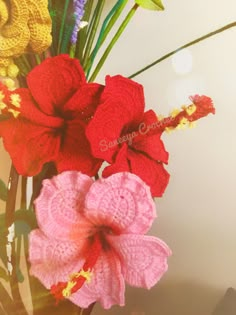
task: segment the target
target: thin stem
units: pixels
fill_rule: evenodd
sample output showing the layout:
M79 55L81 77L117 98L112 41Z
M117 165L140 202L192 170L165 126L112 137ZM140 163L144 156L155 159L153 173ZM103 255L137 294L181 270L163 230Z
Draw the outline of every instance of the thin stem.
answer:
M141 69L133 74L129 76L130 79L138 75L154 66L159 63L170 57L176 53L184 49L202 41L213 36L222 32L228 29L236 26L236 21L226 25L225 26L207 34L192 41L180 47L175 50L168 53L150 64Z
M8 229L14 222L14 218L16 199L18 183L19 176L15 168L12 163L12 165L10 171L9 179L8 184L8 191L6 205L6 209L5 213L6 217L6 228ZM16 272L16 264L15 249L15 245L14 240L11 244L12 249L12 253L10 259L12 266L12 273L9 277L10 286L12 295L16 309L18 309L22 310L22 315L27 313L20 294Z
M104 42L115 23L119 17L128 1L129 0L118 0L106 17L102 25L97 42L89 59L89 61L85 70L86 73L87 71L87 77L88 77L95 58L100 48Z
M102 56L89 80L89 82L94 81L104 63L113 47L125 29L127 25L133 16L139 6L140 5L135 4L131 9L126 17L120 26L115 35L111 41L107 48Z
M88 39L83 60L83 64L84 68L86 67L93 43L97 30L102 12L105 2L105 0L99 0L97 6L95 10L95 16L94 20L91 25L91 32Z
M57 53L60 54L61 48L61 44L63 36L65 23L67 12L69 5L70 0L65 0L64 10L63 11L63 15L62 17L60 29L59 36L58 48Z
M27 177L23 176L22 176L21 181L21 201L20 205L21 204L20 208L23 209L27 208L26 207L27 191Z

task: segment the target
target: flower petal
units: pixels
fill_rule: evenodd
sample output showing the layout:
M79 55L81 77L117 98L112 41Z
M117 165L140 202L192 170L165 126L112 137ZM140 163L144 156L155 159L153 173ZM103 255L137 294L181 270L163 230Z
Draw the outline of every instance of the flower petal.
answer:
M102 174L105 178L119 172L130 171L130 167L129 162L127 157L128 153L128 147L126 143L123 143L121 147L117 154L115 161L115 162L105 168Z
M6 149L9 153L13 162L13 163L19 174L27 176L32 176L38 174L41 170L44 164L55 159L58 153L60 145L60 138L55 136L50 128L44 127L37 125L32 124L28 121L19 118L15 119L14 118L1 122L0 127L0 134L3 138L4 145Z
M168 153L165 149L163 142L160 138L162 133L160 132L157 133L156 130L161 123L158 120L156 115L154 111L150 110L146 112L145 111L142 123L139 126L139 132L137 136L133 138L131 147L136 150L144 153L148 155L152 159L166 163L168 162Z
M136 175L126 172L115 174L105 179L101 179L95 182L91 187L86 197L85 206L85 216L96 225L98 224L112 227L115 231L125 233L145 233L150 227L156 215L155 210L155 205L151 195L149 187L138 177Z
M79 236L85 238L87 237L87 232L89 229L89 223L83 216L82 212L83 212L85 196L90 187L93 182L92 178L75 171L67 171L56 176L49 180L44 180L40 195L35 201L37 220L40 229L49 237L61 240L66 240L71 237L78 238Z
M49 239L39 230L35 230L30 233L29 252L29 260L31 264L30 274L38 278L48 289L54 284L56 284L61 281L68 281L69 277L72 273L78 272L83 267L84 260L82 257L81 252L83 248L84 242L68 240L65 242Z
M111 163L114 155L118 148L118 144L107 150L102 150L101 147L103 142L107 143L116 141L120 136L124 129L128 124L133 124L137 123L142 119L144 108L144 98L142 86L133 81L118 75L119 76L109 77L106 78L106 84L102 98L102 103L98 108L93 119L91 120L86 133L91 145L94 156L105 160Z
M94 176L98 171L102 163L102 161L93 157L91 153L89 142L86 138L85 133L85 127L83 123L79 120L74 119L74 120L68 122L66 127L65 132L62 136L63 140L58 156L55 162L58 171L61 172L68 170L75 170L80 171L85 174L90 176Z
M171 251L167 245L161 240L155 237L143 235L121 235L119 236L108 236L114 250L116 250L121 260L122 272L127 283L134 286L145 288L150 288L156 284L167 270L168 268L167 261L167 257L171 255Z
M60 55L52 58L48 58L39 65L34 68L28 75L27 79L27 83L30 91L33 97L43 112L49 115L55 115L55 111L58 110L60 111L61 107L75 93L80 86L86 83L85 75L81 66L78 60L71 58L67 55Z
M103 86L95 83L92 83L81 86L79 90L73 94L73 95L69 100L64 106L63 108L63 112L64 116L71 115L75 117L80 119L85 122L90 120L93 116L98 105L100 101L101 91L102 93L103 87Z
M131 172L139 176L146 184L150 186L152 195L154 197L161 197L164 192L167 185L169 181L169 174L164 168L162 164L157 162L153 160L141 153L132 151L133 150L129 150L128 155L129 163L130 161Z
M11 92L11 96L13 94L17 94L19 95L21 100L20 103L20 107L19 109L20 113L20 117L23 117L29 120L34 123L47 127L56 128L61 127L63 123L63 119L62 118L50 115L47 115L38 109L37 106L32 97L29 90L25 88L20 88Z
M80 290L73 294L70 298L71 301L76 304L83 308L87 308L91 304L94 302L100 302L103 308L108 309L113 305L117 304L124 307L124 297L125 285L123 276L122 276L120 263L118 257L112 251L108 251L100 256L93 270L92 274L92 278L90 283L85 283Z

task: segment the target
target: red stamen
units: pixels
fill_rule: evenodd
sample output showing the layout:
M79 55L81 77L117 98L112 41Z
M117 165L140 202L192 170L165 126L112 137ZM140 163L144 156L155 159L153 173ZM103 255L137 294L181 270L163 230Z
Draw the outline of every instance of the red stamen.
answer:
M100 255L102 248L102 244L100 238L99 233L97 233L94 238L92 245L89 251L89 254L80 272L76 273L73 275L71 275L70 280L67 282L60 282L55 285L52 285L50 291L53 296L54 294L54 296L56 300L56 305L61 300L67 297L76 292L82 287L86 280L88 280L88 275L94 267ZM68 294L65 294L65 290L66 292ZM87 272L87 277L86 275Z

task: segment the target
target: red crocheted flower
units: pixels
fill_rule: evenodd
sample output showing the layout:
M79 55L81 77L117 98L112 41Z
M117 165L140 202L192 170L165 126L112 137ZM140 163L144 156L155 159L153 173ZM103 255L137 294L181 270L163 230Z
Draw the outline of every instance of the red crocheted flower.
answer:
M103 86L93 83L87 84L83 70L78 61L79 60L69 58L66 54L46 59L43 63L33 69L29 74L27 78L27 82L28 88L20 88L6 92L6 89L0 86L2 107L6 106L9 112L13 110L15 117L11 115L8 119L0 123L0 134L3 138L5 147L9 153L18 172L23 175L31 176L37 174L42 168L43 164L50 161L54 161L59 172L72 169L77 170L91 176L95 175L101 165L101 161L92 156L89 143L85 135L85 129L95 110L99 102Z
M146 132L145 126L151 126L158 121L156 114L151 110L144 112L144 96L142 86L131 80L120 76L108 77L106 79L106 85L102 96L101 103L97 109L95 115L87 127L86 135L90 141L93 155L106 161L111 164L103 170L103 176L106 177L118 172L127 171L131 172L137 175L147 183L151 188L152 196L161 196L163 193L168 183L169 175L162 165L168 162L168 155L160 138L163 130L154 133Z

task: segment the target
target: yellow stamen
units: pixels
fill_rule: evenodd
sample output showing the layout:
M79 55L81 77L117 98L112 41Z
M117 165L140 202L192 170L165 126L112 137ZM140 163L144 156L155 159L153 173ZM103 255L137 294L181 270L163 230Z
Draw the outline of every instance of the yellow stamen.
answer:
M13 118L17 118L19 116L20 112L13 109L8 109L8 112L13 113L11 114L15 117Z
M189 128L191 128L191 129L196 127L196 122L194 121L189 123Z
M76 282L70 281L69 281L66 288L62 291L62 295L66 298L70 297L72 288L76 285Z
M10 98L11 102L11 104L19 108L20 108L20 106L21 98L19 94L11 94Z
M91 282L92 272L90 270L86 271L83 270L83 268L80 272L76 273L70 275L70 279L73 280L73 278L78 278L80 276L84 277L89 284Z
M0 103L4 98L5 96L3 92L1 90L0 92Z
M11 90L15 89L16 86L15 81L9 78L8 78L3 81L3 82L6 87Z
M183 117L180 121L176 128L176 129L181 130L179 129L184 129L188 126L189 122L187 118Z
M3 102L0 101L0 110L1 110L7 107L7 105Z
M180 110L179 109L175 109L170 113L172 114L170 114L172 118L175 118L180 112Z
M167 127L166 126L165 131L170 134L171 133L173 132L174 128L175 127Z
M195 104L192 104L190 105L186 108L185 109L186 113L190 116L191 115L195 112L197 108Z

